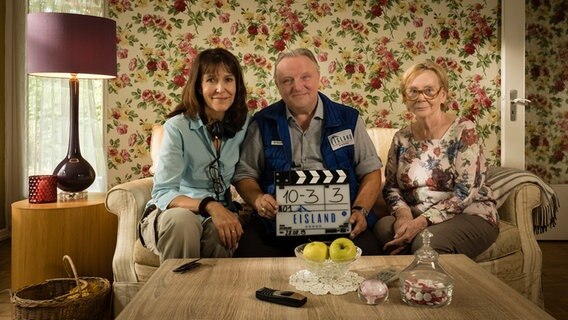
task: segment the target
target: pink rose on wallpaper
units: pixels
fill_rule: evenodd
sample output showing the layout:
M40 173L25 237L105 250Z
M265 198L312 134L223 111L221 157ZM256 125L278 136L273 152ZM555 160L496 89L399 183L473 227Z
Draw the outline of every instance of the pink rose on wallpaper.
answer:
M167 22L163 17L159 16L154 19L154 22L158 27L163 28L167 26Z
M432 28L428 26L424 29L423 36L425 39L429 39L431 37L432 29Z
M188 41L182 40L178 45L178 49L182 52L183 52L187 53L192 47L190 42Z
M146 67L149 71L156 71L157 69L157 62L155 60L151 60L147 62Z
M119 124L116 128L116 130L119 135L123 135L127 133L128 131L128 125L126 124Z
M318 36L313 36L312 38L312 42L314 46L314 47L319 48L321 45L321 38ZM327 57L327 52L326 55Z
M245 65L249 65L253 63L254 62L254 58L252 54L248 53L246 53L243 57L243 62Z
M114 157L118 155L118 150L116 148L112 147L111 147L109 148L108 149L108 156L110 157Z
M219 21L222 23L228 23L230 20L230 14L228 13L223 13L219 15Z
M213 46L217 46L221 43L221 39L218 36L214 35L210 37L210 42Z
M117 51L117 58L122 59L124 59L128 57L128 49L120 48Z
M374 123L375 127L380 128L391 128L392 126L388 121L387 119L383 118L376 118L374 121ZM383 161L383 165L386 161L386 159L380 159Z
M324 88L326 88L330 87L330 79L329 81L328 77L323 76L322 78L321 76L320 82Z
M260 100L260 104L261 108L266 108L269 104L268 100L264 98L263 98Z
M419 28L417 27L422 27L423 25L423 18L419 17L415 17L413 20L413 26Z
M141 172L144 177L148 177L152 175L150 172L150 169L151 165L147 164L145 165L143 165L142 168Z
M158 64L158 69L168 71L169 69L167 61L163 60L160 60Z
M186 81L185 79L186 78L181 75L175 75L173 79L173 83L178 87L182 87L184 86Z
M263 56L256 56L255 59L255 63L259 66L263 67L266 66L267 62L266 58Z
M365 28L363 24L362 23L357 21L353 25L353 29L359 33L363 33L365 30Z
M474 53L475 53L475 46L473 44L469 43L465 45L463 49L466 53L470 55Z
M186 5L185 0L175 0L174 5L173 5L175 10L178 12L182 12L186 10L187 6Z
M120 81L124 84L122 85L127 86L131 84L131 82L130 77L126 74L121 74L120 77Z
M331 61L328 66L328 71L331 75L332 74L336 71L337 66L337 62L334 60L335 61Z
M119 109L115 108L114 107L111 111L111 117L116 120L119 120L121 117L121 111Z
M167 99L167 97L165 93L163 92L157 91L154 95L155 100L159 103L164 103Z
M351 103L351 97L349 92L342 92L340 96L341 101L343 104L347 104Z
M373 77L370 82L370 86L374 89L380 89L382 86L382 82L380 78L376 77Z
M249 99L247 102L247 106L249 111L254 110L258 107L257 103L256 99Z
M142 91L141 97L143 101L148 102L152 101L153 99L153 94L152 90L148 89L146 89Z
M257 26L253 25L251 25L247 28L247 32L251 35L253 35L253 36L258 34L258 30Z
M356 71L359 73L363 73L363 75L366 71L365 67L362 63L358 63L356 67Z
M135 145L137 141L137 135L136 133L132 133L129 137L128 141L128 145L131 147Z
M352 101L355 105L360 106L362 106L364 102L364 98L358 93L353 93L352 96Z
M327 61L328 57L328 53L326 52L320 52L319 54L318 52L317 58L319 62L323 62Z
M154 23L153 18L153 16L148 14L145 14L142 18L142 24L145 26L150 26Z
M215 6L220 9L221 8L223 7L223 1L219 0L215 0Z
M341 28L346 31L350 29L351 29L351 21L348 19L343 19L341 22Z
M239 30L239 24L237 22L233 22L235 23L232 23L230 31L230 34L233 35L237 34Z
M351 74L355 73L355 65L351 63L349 63L345 65L344 69L347 74Z
M380 17L382 15L383 11L382 7L379 5L376 4L372 6L370 10L371 14L375 17Z
M259 26L258 30L260 34L267 35L269 34L269 29L267 25L265 24L263 24Z
M132 71L136 69L137 65L137 60L136 58L132 58L129 63L128 66L129 71Z
M301 22L297 21L293 23L292 28L296 33L300 33L304 30L304 26Z
M131 160L130 153L126 150L124 149L120 151L120 157L125 161L129 161Z
M232 49L233 47L231 40L229 38L225 37L222 42L224 47L227 49Z

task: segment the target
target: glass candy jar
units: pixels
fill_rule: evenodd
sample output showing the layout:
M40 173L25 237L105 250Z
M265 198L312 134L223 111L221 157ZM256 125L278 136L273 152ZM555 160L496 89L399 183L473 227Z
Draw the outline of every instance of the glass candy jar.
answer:
M426 229L421 234L423 241L423 246L414 253L415 258L413 262L400 273L400 289L402 300L409 305L423 307L441 307L450 304L452 299L453 283L453 279L440 265L438 259L438 253L430 247L430 240L433 235Z

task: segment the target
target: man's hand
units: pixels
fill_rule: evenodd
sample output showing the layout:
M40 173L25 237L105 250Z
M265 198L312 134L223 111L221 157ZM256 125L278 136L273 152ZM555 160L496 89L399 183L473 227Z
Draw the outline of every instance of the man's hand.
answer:
M261 194L256 198L254 203L257 213L262 217L273 220L276 218L277 210L278 206L276 201L272 195L268 194Z
M360 210L353 210L350 218L349 223L354 226L351 232L350 237L352 239L353 239L367 228L367 224L366 217L362 214Z

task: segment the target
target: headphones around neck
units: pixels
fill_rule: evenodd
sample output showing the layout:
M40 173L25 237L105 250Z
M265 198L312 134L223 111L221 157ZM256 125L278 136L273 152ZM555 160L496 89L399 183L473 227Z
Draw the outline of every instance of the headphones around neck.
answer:
M224 121L215 121L209 124L206 124L207 127L209 132L215 139L230 138L234 137L236 133L236 131L230 122L226 120L222 120Z

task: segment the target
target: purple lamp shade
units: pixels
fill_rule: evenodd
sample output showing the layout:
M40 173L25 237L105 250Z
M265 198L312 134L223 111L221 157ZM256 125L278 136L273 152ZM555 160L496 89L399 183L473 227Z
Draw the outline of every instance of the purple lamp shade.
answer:
M27 15L26 45L27 49L27 73L31 75L61 78L71 78L71 74L76 74L77 78L100 79L107 79L114 78L117 72L116 53L116 21L107 18L85 15L63 13L43 12L41 13L31 13Z

